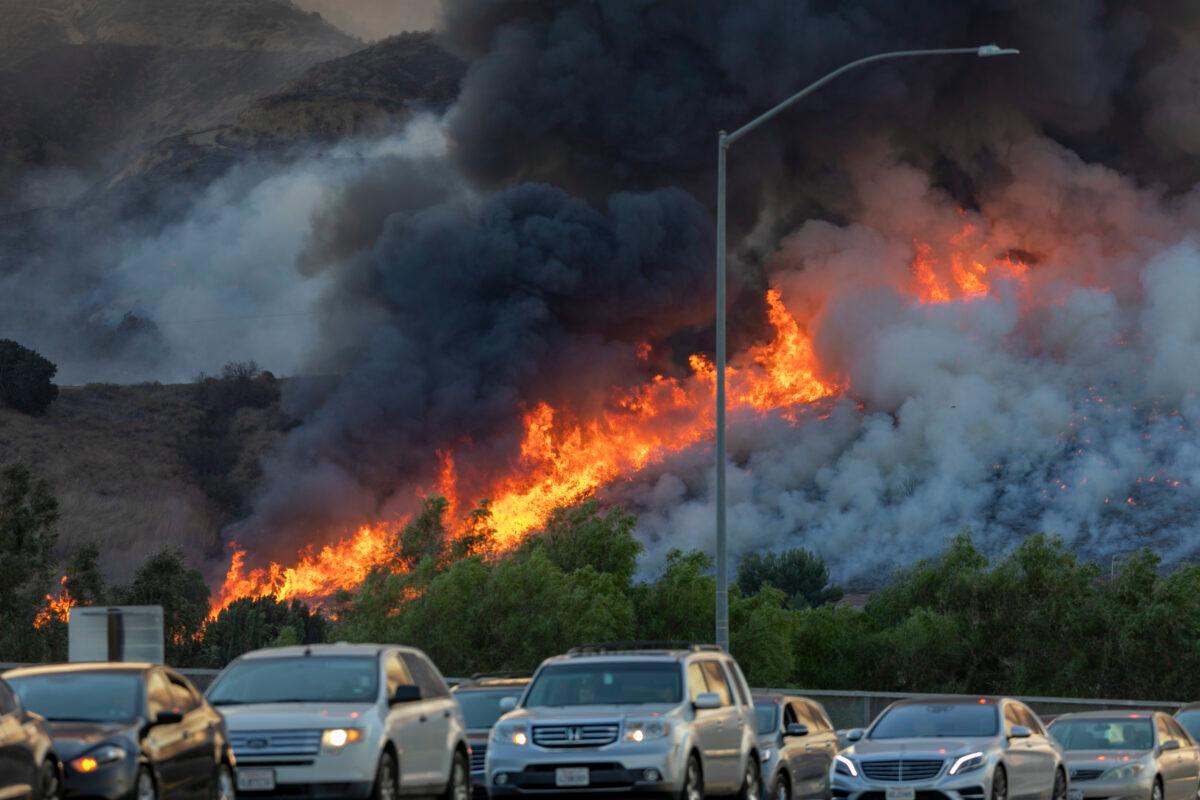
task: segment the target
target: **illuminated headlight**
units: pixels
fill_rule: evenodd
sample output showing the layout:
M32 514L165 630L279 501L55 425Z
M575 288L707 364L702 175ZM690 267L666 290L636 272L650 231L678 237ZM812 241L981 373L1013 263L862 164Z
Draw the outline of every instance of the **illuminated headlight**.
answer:
M338 728L323 731L322 738L322 745L327 751L340 752L345 746L363 740L363 730L355 728Z
M521 724L502 723L497 725L493 728L492 737L493 742L518 746L524 746L528 744L528 737L526 725Z
M125 750L117 746L107 745L95 749L86 754L71 761L70 766L77 772L86 774L94 772L108 765L122 761L127 755Z
M850 759L844 756L838 755L835 760L835 771L840 774L847 775L853 777L857 777L858 773L855 765Z
M772 749L768 747L769 748L761 748L761 761L766 762L770 760L772 755Z
M664 720L652 719L648 720L632 720L626 722L624 738L626 742L640 743L644 741L663 738L669 735L671 728L670 723Z
M1101 775L1101 779L1114 780L1129 780L1141 774L1145 768L1143 764L1139 763L1133 763L1112 768L1108 770Z
M949 775L955 775L981 768L985 762L985 758L983 752L975 752L957 758L953 763L949 771Z

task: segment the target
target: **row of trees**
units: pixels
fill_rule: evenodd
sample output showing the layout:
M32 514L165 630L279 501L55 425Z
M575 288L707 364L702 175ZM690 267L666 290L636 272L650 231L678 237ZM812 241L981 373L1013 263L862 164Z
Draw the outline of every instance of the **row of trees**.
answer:
M963 534L939 556L896 574L859 609L840 604L822 560L801 549L743 559L730 596L732 647L754 685L937 692L995 692L1049 695L1187 699L1196 693L1200 664L1200 566L1182 565L1166 572L1149 551L1129 556L1111 573L1079 558L1059 541L1035 535L999 559L989 559ZM590 502L556 512L543 531L508 553L492 552L487 506L475 510L465 534L446 530L446 501L432 497L413 521L396 535L393 562L375 571L359 588L330 599L320 611L267 598L241 600L208 621L209 592L202 577L174 550L152 555L125 586L108 586L99 572L95 547L81 548L64 564L65 588L80 603L162 604L167 630L167 659L179 665L221 666L244 651L264 646L334 640L404 642L424 648L448 674L533 668L544 657L580 643L618 639L710 640L714 615L714 579L707 555L674 551L653 576L638 576L640 545L633 535L634 517ZM0 660L57 660L65 657L65 625L44 615L46 591L55 584L53 524L58 512L48 488L23 469L11 468L0 482Z

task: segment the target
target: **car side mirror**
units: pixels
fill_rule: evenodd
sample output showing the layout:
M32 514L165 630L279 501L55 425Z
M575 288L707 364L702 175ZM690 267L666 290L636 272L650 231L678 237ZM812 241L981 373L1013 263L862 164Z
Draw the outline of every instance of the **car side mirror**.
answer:
M1179 750L1181 746L1179 741L1175 739L1171 739L1163 742L1160 748L1163 751Z
M848 742L856 742L862 739L864 735L863 729L859 728L848 730L845 737Z
M420 688L418 686L409 684L403 684L397 686L392 696L389 700L390 705L406 704L422 700Z
M1010 730L1008 737L1010 739L1028 738L1032 736L1032 731L1029 727L1022 725L1014 725Z
M797 723L787 724L785 731L785 737L802 737L808 735L809 731L807 725Z
M720 695L714 692L705 692L698 694L693 703L695 709L700 710L708 710L717 709L722 706Z
M499 704L499 708L503 714L516 709L518 698L514 696L508 696L500 699Z
M151 724L155 726L177 724L182 722L184 718L183 714L177 711L171 710L163 710L158 713Z

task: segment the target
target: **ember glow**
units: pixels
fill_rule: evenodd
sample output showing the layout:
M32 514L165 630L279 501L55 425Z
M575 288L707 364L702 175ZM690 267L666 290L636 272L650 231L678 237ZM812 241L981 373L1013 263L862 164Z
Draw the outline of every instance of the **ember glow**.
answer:
M64 574L59 580L60 588L55 594L45 594L46 605L35 618L34 627L38 629L42 629L55 620L65 623L69 621L70 609L75 606L75 601L66 585L69 578Z

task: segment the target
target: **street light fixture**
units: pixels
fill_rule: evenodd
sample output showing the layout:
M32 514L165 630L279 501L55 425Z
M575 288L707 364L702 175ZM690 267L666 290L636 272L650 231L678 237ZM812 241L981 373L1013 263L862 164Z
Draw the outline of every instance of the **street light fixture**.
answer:
M716 283L716 370L717 374L716 411L716 551L717 586L716 595L716 643L725 650L729 651L728 596L728 567L726 525L726 273L726 157L729 146L797 102L841 75L866 64L889 59L946 55L973 55L979 57L989 57L1020 54L1018 50L990 44L977 47L896 51L877 54L851 62L827 74L732 133L719 131Z

